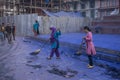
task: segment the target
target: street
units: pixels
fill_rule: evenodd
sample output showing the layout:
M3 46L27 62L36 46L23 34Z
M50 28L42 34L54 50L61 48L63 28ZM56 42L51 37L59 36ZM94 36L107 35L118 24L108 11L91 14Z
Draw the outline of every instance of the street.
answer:
M7 41L1 42L0 43L1 47L0 45L0 80L118 80L109 75L107 75L107 70L98 66L94 65L96 66L92 69L88 69L87 66L88 63L83 61L82 59L87 59L87 57L81 56L81 60L77 59L74 58L70 56L70 50L66 48L61 47L60 50L61 55L61 59L56 59L55 55L52 59L53 60L49 60L45 59L49 56L50 52L50 46L49 44L45 45L42 49L42 47L44 44L37 41L26 38L25 40L21 37L17 37L17 40L12 42L12 44L8 44ZM31 51L32 52L40 48L41 52L37 55L30 55Z

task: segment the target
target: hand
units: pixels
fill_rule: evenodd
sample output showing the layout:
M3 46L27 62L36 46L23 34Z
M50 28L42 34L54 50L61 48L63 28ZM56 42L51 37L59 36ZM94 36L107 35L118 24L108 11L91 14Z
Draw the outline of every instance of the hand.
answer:
M56 29L59 31L60 31L60 28Z
M84 45L85 43L86 42L81 43Z
M86 37L83 37L84 40Z

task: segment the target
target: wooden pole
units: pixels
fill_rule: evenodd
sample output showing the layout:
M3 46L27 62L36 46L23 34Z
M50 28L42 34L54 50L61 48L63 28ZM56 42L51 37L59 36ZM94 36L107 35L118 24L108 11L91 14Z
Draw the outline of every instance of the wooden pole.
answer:
M24 6L25 6L24 0L23 1L22 5L23 3L23 8L22 6L23 10L23 13L25 13L24 8L25 10Z
M52 0L51 1L51 11L53 7L53 5Z
M31 0L30 11L31 14L32 12L32 0Z
M40 8L40 15L42 15L42 11ZM42 9L42 4L43 6L42 1L42 0L41 1L41 7Z
M35 14L36 12L36 0L35 1Z
M118 1L119 3L119 7L118 5L119 11L119 15L120 13L120 0Z
M61 0L60 1L60 12L61 10Z

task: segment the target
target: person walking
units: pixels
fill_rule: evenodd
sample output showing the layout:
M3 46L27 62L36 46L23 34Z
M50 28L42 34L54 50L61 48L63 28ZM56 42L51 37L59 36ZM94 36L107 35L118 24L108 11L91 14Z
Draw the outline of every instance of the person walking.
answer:
M7 36L8 42L10 45L12 40L11 37L11 32L12 34L11 30L12 32L10 24L8 23L6 27Z
M4 36L4 41L6 37L6 30L5 32L6 28L4 23L2 23L1 29L1 33L2 32Z
M2 26L0 24L0 37L2 42L4 39L4 35L2 31Z
M13 22L11 28L11 29L13 40L15 40L15 32L16 28Z
M56 59L60 59L59 48L59 37L61 34L61 33L60 29L56 30L56 28L52 27L50 27L51 32L50 41L52 50L51 51L50 56L46 59L50 59L49 60L53 57L54 53L56 54Z
M37 35L41 34L40 33L39 30L39 26L40 26L38 21L36 19L37 29Z
M88 34L84 37L82 38L85 40L86 44L86 52L88 56L89 61L88 68L93 68L94 67L93 64L93 60L92 59L93 55L96 55L96 51L93 43L92 37L92 33L88 26L85 26L84 29L84 31Z

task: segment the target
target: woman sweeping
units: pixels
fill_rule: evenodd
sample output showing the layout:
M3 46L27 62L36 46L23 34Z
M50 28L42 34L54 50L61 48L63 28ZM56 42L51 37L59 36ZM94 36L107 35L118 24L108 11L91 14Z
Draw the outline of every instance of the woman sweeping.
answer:
M56 58L59 59L60 59L60 56L58 48L59 50L59 38L58 38L61 34L61 33L60 29L56 30L56 28L52 27L50 27L51 33L50 39L51 47L52 48L51 53L49 57L46 59L51 59L53 57L54 53L56 54Z
M88 26L85 26L84 29L84 31L88 34L84 37L83 38L86 42L86 53L87 51L89 61L88 68L93 68L94 67L93 64L92 56L96 54L96 52L92 39L92 33Z

